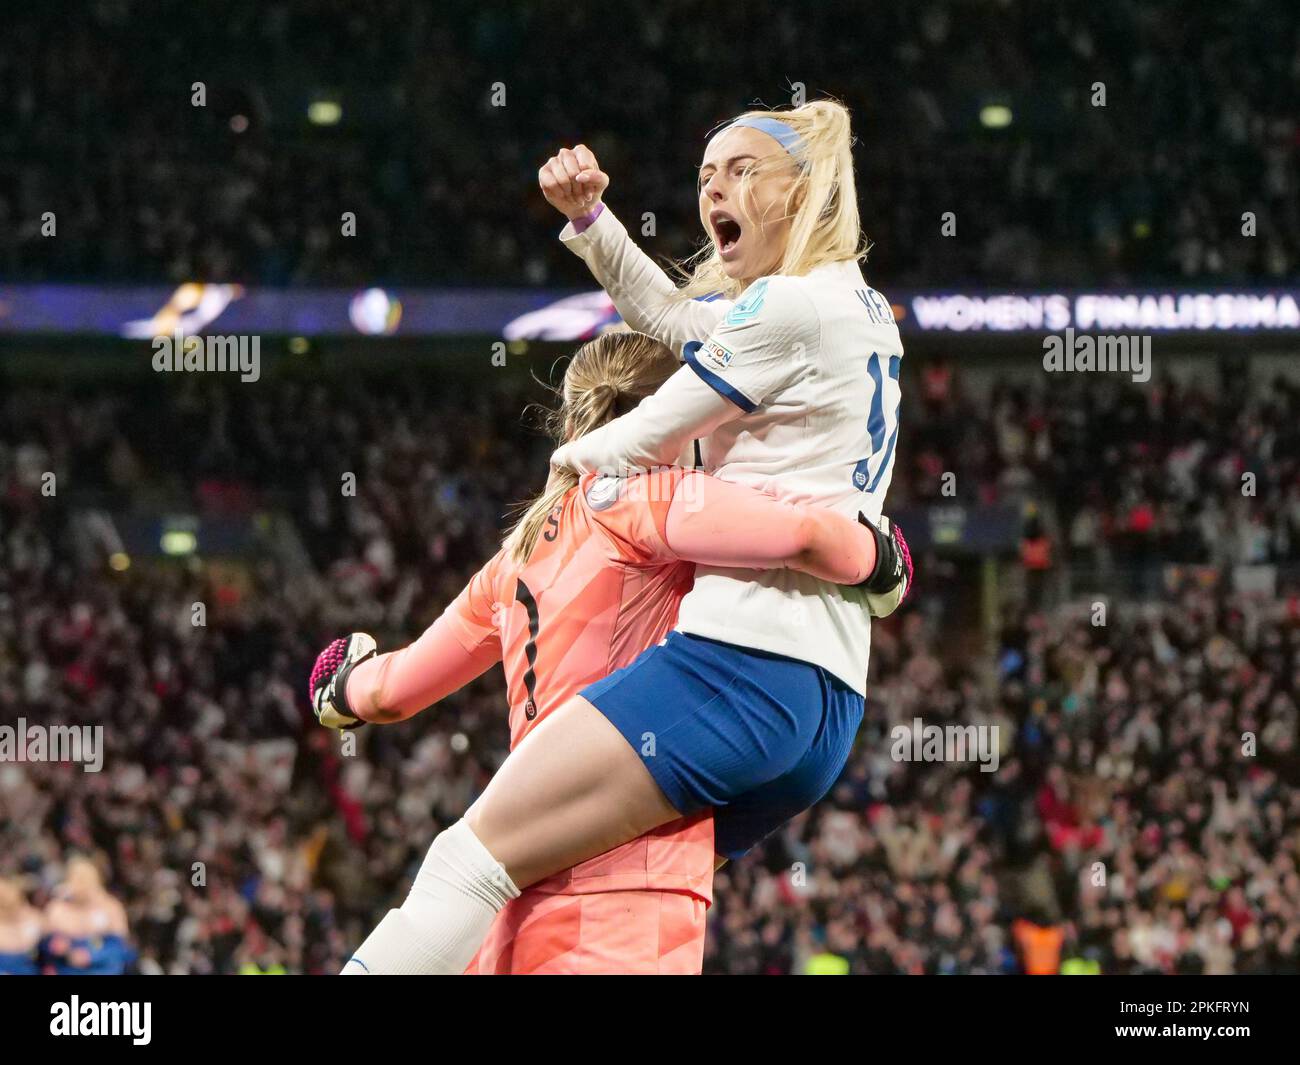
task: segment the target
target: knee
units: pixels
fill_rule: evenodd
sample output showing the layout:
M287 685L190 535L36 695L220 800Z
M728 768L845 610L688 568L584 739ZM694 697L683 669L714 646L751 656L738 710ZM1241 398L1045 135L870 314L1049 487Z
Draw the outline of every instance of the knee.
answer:
M468 898L498 911L509 900L518 896L519 891L505 869L478 837L468 819L462 819L438 835L428 850L401 910L413 920L420 923L429 912L457 897Z

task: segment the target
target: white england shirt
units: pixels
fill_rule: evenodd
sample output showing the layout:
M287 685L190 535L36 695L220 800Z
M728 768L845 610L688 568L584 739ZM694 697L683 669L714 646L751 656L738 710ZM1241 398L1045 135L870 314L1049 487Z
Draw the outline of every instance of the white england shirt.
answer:
M859 512L878 522L892 475L899 421L901 341L889 302L866 284L856 261L828 264L800 277L777 275L756 280L736 302L676 300L673 283L634 243L608 208L580 235L567 226L561 239L586 261L629 325L678 349L686 364L656 393L630 413L559 449L553 461L584 471L620 472L674 462L693 438L701 438L704 467L717 477L766 491L790 502L824 504L853 519ZM740 570L698 566L694 587L682 602L677 630L814 663L865 694L871 622L861 592L788 570Z

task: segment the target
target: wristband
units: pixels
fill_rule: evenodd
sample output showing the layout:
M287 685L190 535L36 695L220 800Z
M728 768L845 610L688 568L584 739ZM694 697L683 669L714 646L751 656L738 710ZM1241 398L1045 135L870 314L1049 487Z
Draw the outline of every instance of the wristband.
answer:
M603 202L597 204L592 210L576 219L571 220L574 229L575 235L583 233L597 219L604 209Z

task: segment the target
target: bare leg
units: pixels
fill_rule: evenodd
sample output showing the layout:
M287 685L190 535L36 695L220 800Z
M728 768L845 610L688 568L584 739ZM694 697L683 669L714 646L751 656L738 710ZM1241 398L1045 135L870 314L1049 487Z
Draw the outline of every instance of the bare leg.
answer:
M344 974L462 973L482 943L496 914L521 888L635 838L679 816L663 795L638 754L606 718L587 701L576 697L545 719L509 757L463 820L438 834L402 906L389 912L344 967Z
M669 803L634 748L604 716L584 698L575 697L551 714L511 753L464 818L477 837L520 889L631 840L681 815Z

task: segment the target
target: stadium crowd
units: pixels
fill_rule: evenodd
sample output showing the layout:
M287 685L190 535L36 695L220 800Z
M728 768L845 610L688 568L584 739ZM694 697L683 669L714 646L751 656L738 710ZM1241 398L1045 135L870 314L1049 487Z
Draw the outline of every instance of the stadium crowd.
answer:
M1299 267L1300 25L1288 0L1252 0L1243 7L1182 0L1053 8L993 0L887 5L753 3L707 16L686 0L639 7L635 21L601 5L486 5L468 0L291 3L94 0L68 20L58 5L28 5L8 13L0 85L0 280L216 281L274 284L586 284L580 263L547 254L556 222L536 191L536 170L560 143L587 142L614 178L609 201L631 221L652 213L650 251L682 257L699 237L692 178L708 130L756 100L779 106L798 93L838 95L856 114L864 227L877 246L870 268L878 286L1118 284L1293 279ZM355 214L355 235L343 236L343 213ZM954 215L956 235L942 232L945 213Z
M1164 376L1144 387L1076 375L1045 386L1042 380L1005 377L977 393L965 387L950 362L928 361L920 373L899 462L906 466L891 489L890 504L896 509L910 502L1009 503L1039 510L1037 523L1050 527L1061 560L1104 570L1144 566L1158 560L1218 566L1300 561L1300 382L1282 373L1267 381L1242 373L1239 361L1225 356L1216 366L1204 359L1199 373Z
M141 972L331 972L404 889L432 837L463 812L505 753L507 736L501 680L492 674L405 725L361 729L354 758L310 718L304 682L315 652L333 635L367 628L387 647L417 635L496 547L505 508L539 486L548 448L519 424L531 387L502 377L492 389L466 389L436 371L355 381L304 370L245 385L148 377L51 392L26 383L0 397L0 719L104 725L105 772L54 763L0 764L0 875L36 907L46 907L73 854L91 854L126 911ZM1272 597L1235 593L1225 565L1216 584L1187 583L1162 601L1113 603L1104 626L1079 605L1006 602L993 674L955 651L921 558L918 602L874 631L867 717L848 769L827 801L717 876L705 972L1296 972L1300 951L1300 762L1297 758L1300 590L1285 580ZM971 401L959 376L939 366L914 388L893 491L900 504L932 497L940 471L956 471L960 492L1037 507L1047 535L1141 561L1294 563L1300 538L1294 386L1150 383L1074 403L1054 390L997 382L991 404ZM265 542L244 560L135 558L111 568L83 516L100 509L117 515L180 499L207 519L283 514L294 520L302 552ZM895 760L890 729L918 717L929 723L998 726L999 767ZM1222 548L1262 524L1257 556ZM1240 470L1259 472L1258 495L1241 497ZM1147 552L1126 556L1138 534L1152 538ZM45 471L57 473L57 494L43 493ZM1137 508L1150 511L1149 527L1134 529ZM1092 539L1075 535L1087 509Z

